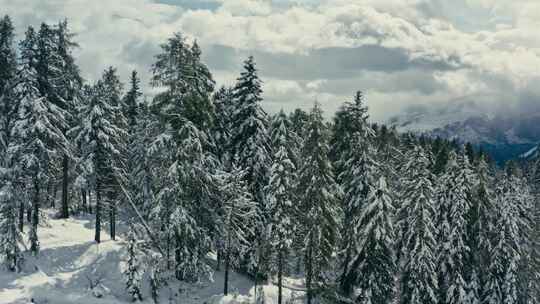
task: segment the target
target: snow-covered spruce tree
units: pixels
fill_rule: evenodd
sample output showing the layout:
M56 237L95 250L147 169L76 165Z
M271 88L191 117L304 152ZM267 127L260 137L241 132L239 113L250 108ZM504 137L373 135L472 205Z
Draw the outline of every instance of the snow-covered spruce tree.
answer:
M307 294L307 303L311 304L314 299L322 277L325 271L330 264L336 245L339 240L339 219L340 211L337 195L339 191L338 187L334 180L332 167L328 157L327 133L320 105L316 104L311 111L307 130L308 136L305 141L302 153L303 165L299 173L298 195L302 198L300 209L302 216L299 220L304 230L304 258Z
M458 155L453 150L449 156L446 170L439 180L437 191L438 204L437 225L439 229L437 239L438 247L439 296L441 302L450 304L467 303L468 285L468 270L470 258L470 252L467 229L467 216L472 205L470 193L473 182L471 168L465 155Z
M130 130L134 130L137 123L137 118L139 110L140 99L143 94L142 93L140 87L140 79L136 70L132 71L129 83L129 88L124 97L123 104L124 105L123 112Z
M102 83L103 97L111 107L111 121L117 129L121 131L115 139L115 148L120 153L109 154L108 164L110 169L105 176L106 181L104 191L107 201L109 209L109 222L111 239L115 241L116 233L117 201L121 195L121 186L126 184L125 180L126 146L128 137L127 122L122 110L126 107L121 98L123 85L118 77L116 68L110 67L104 71L102 78Z
M142 93L140 90L140 80L136 71L132 71L128 90L123 98L122 106L122 110L126 123L126 131L128 136L124 141L126 148L125 166L126 182L126 190L130 193L136 204L139 208L143 207L143 200L139 200L145 195L149 194L149 188L145 181L138 178L138 173L145 170L146 165L143 165L148 158L147 146L150 142L150 138L146 135L150 130L141 129L141 124L143 128L148 128L150 123L147 119L151 116L145 115L144 119L140 117L143 108L147 113L146 104L141 104L140 99ZM147 173L147 178L151 175Z
M190 46L179 32L177 33L161 46L162 52L156 56L156 61L152 67L153 76L150 83L155 87L166 89L154 98L153 105L163 120L167 122L174 131L179 131L185 121L190 121L201 131L207 132L212 125L214 113L213 105L210 99L215 83L206 65L200 61L200 51L198 47Z
M77 139L77 135L74 129L82 122L78 121L68 132L68 138L73 138L72 142L73 154L75 159L73 177L74 175L74 187L80 191L81 197L81 206L85 212L91 213L93 212L92 208L91 195L93 189L91 181L88 179L92 176L85 174L89 171L85 168L85 164L81 160L83 154L84 142ZM94 86L89 84L84 84L80 93L80 100L75 109L76 113L73 115L77 120L80 119L80 112L83 106L89 102L94 94Z
M17 139L13 137L12 131L18 114L18 102L16 88L18 83L16 53L13 45L14 39L14 29L10 17L5 15L0 21L0 65L3 69L0 69L0 261L11 271L19 271L24 261L20 246L22 242L22 229L18 227L19 211L19 205L24 204L24 190L20 178L20 169L17 165L17 159L13 149L16 145ZM22 227L22 220L19 225Z
M282 292L283 278L288 257L294 238L294 232L295 224L298 213L296 203L296 198L295 187L297 182L296 167L293 160L295 159L293 148L291 144L292 138L291 124L284 112L280 111L275 117L272 122L271 133L271 138L273 154L273 163L270 174L270 181L267 189L269 214L270 216L270 230L269 240L273 261L270 269L277 273L278 281L278 304L283 304L283 296Z
M159 123L156 116L152 114L148 106L148 102L145 101L139 105L136 125L133 134L132 141L128 147L131 151L132 166L129 175L132 195L144 218L148 220L152 205L156 191L157 186L155 182L159 173L160 166L162 158L167 153L160 153L161 149L152 144L154 140L159 133Z
M40 209L41 184L47 181L50 168L55 158L62 153L66 153L68 144L62 130L66 128L66 112L51 101L45 91L39 89L43 84L42 79L46 74L42 71L51 68L43 57L47 56L50 51L47 40L49 28L45 25L41 26L39 37L31 27L27 30L25 38L21 43L21 76L23 80L20 85L21 96L19 112L19 120L15 123L14 132L19 140L16 149L20 159L20 163L24 174L30 177L32 181L32 223L29 236L31 244L30 250L36 255L39 250L39 242L37 238L37 231Z
M216 224L217 220L215 200L213 194L217 192L217 185L211 173L216 166L216 161L210 153L204 151L204 147L209 145L207 134L198 130L194 124L187 120L180 131L181 141L178 147L177 158L177 163L179 178L177 182L182 190L180 198L186 205L187 211L194 219L193 226L188 228L195 238L188 242L180 234L176 234L177 249L185 250L181 256L176 255L177 271L180 267L183 274L177 278L189 281L197 281L204 276L209 274L210 268L206 259L211 247L212 236L216 235Z
M212 130L213 138L215 144L216 154L218 158L223 165L225 169L229 168L232 156L231 153L231 118L233 114L233 95L232 88L221 87L213 96L213 103L215 110L214 126Z
M80 124L70 131L74 136L81 149L81 161L82 173L87 181L90 183L96 198L95 212L96 216L95 229L95 241L99 243L101 240L102 211L104 202L103 197L109 197L109 192L117 189L110 189L117 183L113 180L119 170L116 160L120 158L122 138L126 136L125 131L116 124L117 114L119 110L118 106L111 103L111 99L103 78L92 87L87 100L79 107L79 118ZM107 72L103 72L105 77Z
M270 141L268 129L269 124L267 115L261 106L262 96L261 81L258 76L254 59L251 55L244 63L244 70L238 79L233 91L234 110L231 122L232 135L231 144L231 154L237 156L238 166L246 170L246 181L254 199L259 205L263 221L262 230L258 232L256 238L253 242L253 250L246 255L243 267L245 271L253 272L257 277L266 275L267 269L266 231L268 218L268 211L264 189L268 184L269 173L271 162Z
M9 271L20 271L25 259L20 247L23 242L22 233L18 227L18 203L22 198L20 193L22 189L20 184L17 184L17 178L15 170L2 170L0 181L3 184L0 187L0 260Z
M487 163L484 157L480 157L477 162L474 172L475 179L477 182L472 189L472 204L468 215L469 229L468 245L471 249L472 256L470 261L472 270L476 276L479 299L481 302L485 298L489 290L484 288L489 276L489 272L485 270L489 268L491 255L493 234L495 231L495 221L497 212L495 205L495 197L493 189L493 180Z
M301 151L303 147L305 138L307 137L306 132L309 118L309 114L305 111L301 109L296 109L291 113L289 115L289 120L291 123L291 128L290 132L292 136L292 141L289 145L294 153L294 157L293 162L298 171L302 166ZM302 226L296 224L294 234L294 240L292 246L293 253L290 261L294 266L294 271L297 275L301 273L303 262L303 240L304 238Z
M129 294L134 302L143 300L142 295L142 276L144 272L143 258L141 255L142 253L137 240L137 237L132 228L128 234L127 241L127 255L126 268L124 272L124 276L126 277L126 289Z
M249 248L250 245L249 240L253 238L258 226L260 225L259 213L257 204L253 200L251 194L248 190L244 177L245 171L232 164L231 173L222 173L221 185L220 189L222 194L223 203L220 209L221 218L219 226L220 228L220 234L223 239L223 245L225 269L224 286L224 294L228 295L229 273L231 267L238 267L242 256Z
M76 123L76 108L81 101L81 91L83 82L79 68L76 64L73 55L73 50L78 47L77 43L73 41L74 34L69 29L67 19L58 24L53 33L54 42L54 51L56 55L52 57L54 67L51 71L52 76L51 81L51 96L55 96L54 101L58 107L64 109L67 113L66 119L67 125L62 131L66 137L68 132ZM60 218L66 218L69 216L70 204L69 205L70 161L72 157L73 145L68 145L69 150L62 154L62 193Z
M534 198L529 184L523 175L520 167L514 162L508 162L506 171L509 180L510 190L508 195L514 204L519 237L519 241L517 243L519 246L520 262L518 266L516 287L517 291L517 303L536 302L537 284L538 273L535 266L538 263L535 257L533 248L535 243L534 234L535 217L534 216Z
M301 139L305 138L306 137L306 133L307 125L309 118L309 114L305 111L301 109L297 108L293 112L289 114L289 118L291 122L292 126L292 132L293 132Z
M352 293L354 282L353 278L358 276L357 269L350 269L352 258L358 254L358 239L354 233L354 228L358 223L370 191L376 184L380 167L375 159L375 151L373 146L374 132L367 122L366 109L363 105L359 94L355 103L344 106L340 112L342 117L346 117L346 120L336 118L336 123L349 125L354 121L356 133L350 134L336 126L335 132L340 131L341 135L334 134L335 143L341 146L340 154L339 159L335 161L341 168L339 178L343 192L342 206L344 213L342 237L342 250L344 254L341 261L340 287L342 293L348 295ZM340 142L346 138L347 142Z
M436 264L437 248L436 238L437 232L434 222L436 212L435 207L435 195L432 176L429 168L430 163L422 146L417 146L407 152L406 158L408 161L402 170L406 175L402 177L403 190L400 196L402 203L398 212L398 227L404 231L399 232L402 237L400 252L400 268L401 273L400 284L400 303L423 304L438 303L437 293L438 287Z
M393 128L389 128L385 125L377 126L375 133L374 145L377 151L376 154L376 159L380 165L381 174L385 176L388 184L392 192L399 193L401 189L401 185L399 181L400 175L399 169L403 162L401 157L404 153L399 149L401 148L397 131ZM420 136L420 145L426 145L424 139ZM426 152L426 156L431 160L431 155Z
M358 303L388 303L392 301L394 293L394 279L396 272L394 248L394 230L393 226L394 208L392 204L392 200L384 177L381 176L368 194L366 203L362 208L362 212L354 227L353 232L358 239L358 250L357 255L353 257L349 268L358 270L357 271L348 273L352 276L347 279L354 282L359 291L356 301Z
M0 168L7 166L7 158L6 160L8 146L11 141L12 129L17 116L18 106L18 101L15 89L18 82L17 71L17 62L16 53L14 47L14 29L10 17L6 15L0 21L0 66L2 67L0 70L0 155Z
M338 182L341 184L340 175L345 169L345 162L348 160L351 149L351 144L357 134L365 135L370 127L367 122L368 118L368 109L365 105L363 94L360 90L355 94L353 102L345 102L335 114L331 140L330 139L331 154L330 152Z
M540 303L540 229L540 157L538 157L533 166L534 167L531 173L531 190L533 199L532 214L532 227L530 244L531 248L530 253L530 269L529 273L530 291L531 289L530 295L531 301L536 301L533 303Z
M503 176L502 180L498 183L496 191L496 219L490 255L490 263L488 266L488 276L485 289L487 293L485 302L490 304L497 303L518 303L518 281L520 260L526 253L523 249L522 238L520 234L520 219L519 204L521 203L518 199L519 195L516 191L522 190L516 188L516 182L509 171L508 176Z
M158 214L168 209L173 211L166 221L167 230L165 239L169 249L172 234L175 245L176 278L188 281L198 281L203 277L209 275L211 270L206 258L211 246L211 239L216 233L216 208L213 196L217 188L211 173L218 164L210 152L212 143L208 135L213 124L214 110L210 97L214 87L214 82L208 68L200 60L200 49L196 43L190 46L181 34L177 33L162 46L162 53L156 56L156 62L153 66L152 85L166 89L154 98L155 109L164 122L163 131L173 142L175 149L171 155L167 178L162 185L158 195L159 207L152 214Z

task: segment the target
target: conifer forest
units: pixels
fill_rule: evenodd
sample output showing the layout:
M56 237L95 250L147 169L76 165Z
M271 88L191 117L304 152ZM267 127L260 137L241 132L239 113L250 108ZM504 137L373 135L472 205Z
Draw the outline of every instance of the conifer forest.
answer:
M469 142L417 132L400 131L394 126L371 120L364 87L351 92L335 113L328 113L316 100L308 107L273 112L265 110L265 85L257 65L257 56L248 56L238 68L234 86L218 86L197 41L178 31L163 42L147 70L135 70L124 80L114 66L104 66L100 79L86 80L77 63L78 38L67 20L16 29L11 17L6 15L0 21L0 303L246 303L471 304L540 304L540 158L515 158L500 165L489 153Z

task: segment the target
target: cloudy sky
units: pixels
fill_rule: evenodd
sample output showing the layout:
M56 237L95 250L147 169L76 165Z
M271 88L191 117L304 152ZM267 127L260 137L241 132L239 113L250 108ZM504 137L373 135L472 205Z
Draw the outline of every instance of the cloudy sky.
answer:
M254 55L264 82L265 98L264 106L270 111L299 107L308 108L317 99L330 114L357 90L365 91L373 119L381 121L414 105L434 105L464 101L480 103L492 110L503 105L537 105L540 101L540 1L534 0L247 0L0 0L0 14L11 14L20 36L28 25L38 25L40 21L54 22L67 17L81 47L77 52L78 61L87 79L96 79L104 68L110 65L117 66L125 79L131 69L138 69L146 83L150 67L161 43L174 32L181 32L191 39L197 39L203 50L204 61L209 65L219 85L231 85L241 70L242 62L248 55Z

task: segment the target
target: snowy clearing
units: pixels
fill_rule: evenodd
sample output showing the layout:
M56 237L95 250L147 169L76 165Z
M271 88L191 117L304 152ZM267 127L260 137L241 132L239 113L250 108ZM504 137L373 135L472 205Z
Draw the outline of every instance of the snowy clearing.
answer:
M31 298L36 303L65 304L63 303L93 304L132 303L131 299L125 290L124 279L122 275L125 250L125 243L120 237L115 241L110 240L109 235L105 233L100 244L94 243L94 226L93 215L64 219L50 219L47 224L39 228L39 237L41 244L40 255L36 258L26 254L25 270L19 274L0 270L0 304L30 303ZM214 282L207 282L196 285L181 285L164 287L161 291L161 303L169 303L169 298L175 303L213 303L217 304L242 303L251 303L253 299L253 282L246 277L233 273L230 278L231 294L225 297L221 294L223 283L223 271L215 271ZM266 304L277 303L277 286L265 286ZM93 293L89 288L91 281L101 280L102 289L95 288ZM149 295L149 287L145 286L143 303L153 303ZM285 288L285 299L292 293ZM100 292L104 295L98 299L94 294ZM294 282L288 282L288 285L297 286Z

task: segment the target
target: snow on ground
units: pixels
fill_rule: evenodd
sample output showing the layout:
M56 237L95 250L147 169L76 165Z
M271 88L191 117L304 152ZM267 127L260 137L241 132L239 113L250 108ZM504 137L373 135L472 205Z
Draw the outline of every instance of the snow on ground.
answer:
M125 242L120 238L113 242L106 231L102 230L102 241L99 245L94 242L94 222L92 216L82 216L68 219L51 219L38 230L41 247L38 257L26 256L25 269L20 273L8 272L4 269L0 269L0 304L10 304L29 303L32 298L36 304L65 304L69 303L88 304L102 304L133 303L125 291L124 278L122 274L125 251ZM222 296L223 280L223 271L216 271L212 282L208 281L198 284L173 284L163 287L160 292L161 303L179 303L186 304L205 303L214 304L253 303L253 282L244 276L234 273L230 275L230 293L227 297ZM277 286L270 285L263 287L267 304L277 303ZM102 298L96 298L88 286L101 281ZM143 303L152 303L148 286L145 284ZM285 285L301 289L301 281L290 279ZM288 299L292 291L284 288L284 298ZM297 291L295 297L302 296Z

